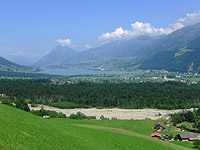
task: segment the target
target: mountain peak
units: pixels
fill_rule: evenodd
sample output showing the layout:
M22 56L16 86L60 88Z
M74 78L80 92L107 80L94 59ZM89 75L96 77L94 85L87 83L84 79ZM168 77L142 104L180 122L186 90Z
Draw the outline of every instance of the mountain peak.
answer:
M72 57L73 56L78 53L78 52L67 46L63 46L59 45L54 48L53 48L51 52L45 56L39 61L34 64L33 66L41 67L42 66L60 65L62 65L62 62L63 60L68 58L68 59Z

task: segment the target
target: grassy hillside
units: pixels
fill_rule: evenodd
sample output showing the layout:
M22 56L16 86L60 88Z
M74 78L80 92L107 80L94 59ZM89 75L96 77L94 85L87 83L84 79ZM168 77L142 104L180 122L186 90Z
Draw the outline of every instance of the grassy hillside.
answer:
M8 150L11 149L21 149L19 150L28 149L49 149L47 150L56 149L60 150L63 149L75 150L79 149L84 150L89 150L120 149L124 150L133 149L141 150L140 149L150 150L155 149L153 150L163 149L161 150L181 149L183 150L188 148L186 148L151 138L150 138L148 134L150 128L147 128L148 124L151 125L155 122L151 121L140 124L142 121L136 121L135 125L133 120L128 123L125 121L94 121L82 120L56 119L52 119L46 120L23 111L7 106L0 104L0 149ZM123 124L124 128L131 128L133 122L134 127L139 129L138 133L127 130L116 129ZM109 126L107 127L99 126L101 125ZM147 133L148 136L145 135Z
M24 66L19 65L15 63L9 61L2 57L0 57L0 71L4 71L15 72L31 72L34 70L32 68Z

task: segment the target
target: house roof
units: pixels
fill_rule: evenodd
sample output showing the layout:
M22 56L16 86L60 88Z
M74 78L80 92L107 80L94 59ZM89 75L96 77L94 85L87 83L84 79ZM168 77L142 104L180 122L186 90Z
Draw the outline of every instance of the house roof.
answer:
M162 137L162 135L158 133L153 133L152 132L151 137L155 136Z
M158 126L154 127L154 129L165 129L165 127L163 126Z
M189 139L192 138L196 138L197 136L197 134L195 133L190 133L188 134L179 134L179 135L182 139L189 138Z
M155 127L159 126L163 127L165 126L159 123L157 123L153 125L155 125Z
M154 124L155 126L162 125L160 123L156 123Z

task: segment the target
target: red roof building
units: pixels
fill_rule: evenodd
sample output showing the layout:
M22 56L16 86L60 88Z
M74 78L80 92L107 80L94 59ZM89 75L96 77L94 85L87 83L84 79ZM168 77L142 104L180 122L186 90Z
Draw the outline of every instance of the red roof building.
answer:
M152 132L151 137L160 139L161 137L162 139L162 135L158 133L153 133Z

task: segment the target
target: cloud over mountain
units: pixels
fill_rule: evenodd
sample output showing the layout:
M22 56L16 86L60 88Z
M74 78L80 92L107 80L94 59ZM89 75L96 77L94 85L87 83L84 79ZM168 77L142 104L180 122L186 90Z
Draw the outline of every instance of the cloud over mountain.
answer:
M137 21L137 22L131 24L132 28L132 30L125 30L121 27L118 28L113 32L102 34L99 38L100 41L109 41L121 39L126 39L131 38L136 36L145 35L155 36L165 34L169 34L176 30L180 29L180 28L184 27L184 25L180 23L176 23L171 25L168 26L170 27L164 28L157 28L153 26L149 23L145 23Z
M188 12L184 18L179 18L177 21L177 23L181 23L186 26L189 25L196 24L194 23L199 23L200 21L200 11L196 13L190 13L192 14L189 13Z
M68 46L71 44L71 39L58 39L56 40L58 44L59 43L62 47L63 46L69 45Z
M88 49L93 47L89 44L86 44L85 47Z
M194 24L200 22L200 11L196 13L189 13L183 18L179 18L175 23L167 25L169 26L165 28L159 28L155 27L149 23L145 23L137 21L137 22L131 24L132 30L126 30L121 27L115 29L115 31L102 34L99 38L100 41L111 41L121 39L126 39L131 38L136 36L145 35L155 36L165 34L169 34L188 25Z

